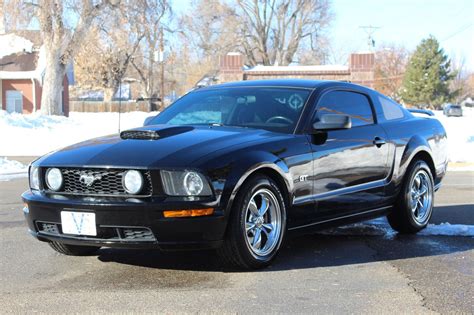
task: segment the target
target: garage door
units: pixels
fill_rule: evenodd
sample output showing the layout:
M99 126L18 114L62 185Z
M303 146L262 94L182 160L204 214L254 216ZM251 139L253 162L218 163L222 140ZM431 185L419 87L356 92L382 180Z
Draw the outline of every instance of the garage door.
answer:
M12 113L16 112L17 113L22 113L23 111L23 96L21 91L12 90L8 91L7 89L6 94L6 108L7 112Z

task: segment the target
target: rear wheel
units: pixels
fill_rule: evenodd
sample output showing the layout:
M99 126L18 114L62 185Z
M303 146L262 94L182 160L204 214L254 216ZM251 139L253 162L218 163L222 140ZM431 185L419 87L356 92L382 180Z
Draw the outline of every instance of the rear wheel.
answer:
M410 165L401 191L392 213L387 216L389 222L392 228L401 233L415 233L426 227L432 214L434 197L434 181L429 166L423 160L417 160Z
M275 257L283 240L286 228L286 206L282 195L276 183L271 179L265 176L257 176L245 183L234 202L234 206L230 215L229 224L223 246L218 251L222 261L227 265L239 268L250 269L255 269L264 267L270 264Z
M50 242L49 245L56 251L62 254L72 256L86 256L94 254L100 249L100 247L92 246L82 246L65 244L57 242Z

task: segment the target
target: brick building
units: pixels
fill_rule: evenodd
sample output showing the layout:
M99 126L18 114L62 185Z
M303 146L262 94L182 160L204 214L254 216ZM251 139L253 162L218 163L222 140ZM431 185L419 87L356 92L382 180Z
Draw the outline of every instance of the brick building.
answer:
M219 70L210 80L209 76L202 79L196 86L201 86L232 81L270 79L283 78L293 78L323 80L332 80L347 81L373 88L374 84L375 62L375 56L371 51L366 53L354 53L350 55L348 65L326 65L304 66L258 66L248 69L244 69L243 56L237 53L230 53L220 58L219 65Z
M10 113L14 112L27 114L35 112L41 109L41 99L44 74L45 70L44 49L41 48L42 44L40 33L37 31L24 31L5 34L0 34L0 69L0 109L5 110ZM68 116L69 110L69 85L73 79L72 66L63 80L61 105L63 113Z

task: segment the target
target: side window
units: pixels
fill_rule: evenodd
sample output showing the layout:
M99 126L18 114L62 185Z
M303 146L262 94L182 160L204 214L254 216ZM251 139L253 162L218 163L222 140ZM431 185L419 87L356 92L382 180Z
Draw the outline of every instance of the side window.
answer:
M333 91L324 95L318 105L317 112L317 116L324 114L342 114L349 115L351 118L353 127L373 124L374 122L372 110L368 99L365 95L354 92L342 91Z
M404 116L403 110L401 109L400 105L389 99L381 96L378 96L382 108L383 114L386 120L394 120L403 118Z

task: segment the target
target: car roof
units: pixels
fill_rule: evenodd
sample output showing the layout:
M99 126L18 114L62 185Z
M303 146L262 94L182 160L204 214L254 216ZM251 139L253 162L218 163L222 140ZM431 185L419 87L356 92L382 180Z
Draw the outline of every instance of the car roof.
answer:
M232 82L214 85L206 87L199 89L210 89L224 87L286 87L301 88L314 89L318 87L334 85L341 86L360 86L341 81L319 80L293 79L274 79L270 80L248 80Z

